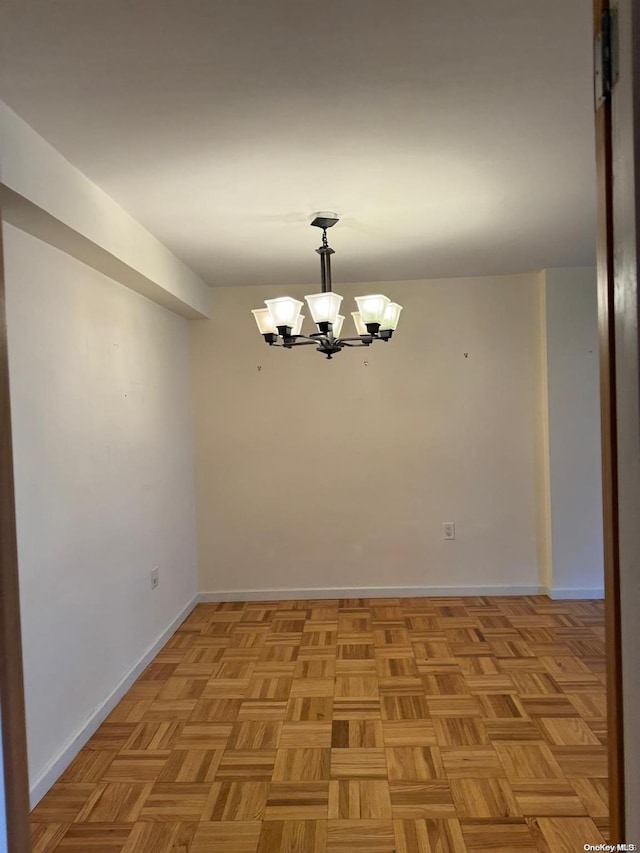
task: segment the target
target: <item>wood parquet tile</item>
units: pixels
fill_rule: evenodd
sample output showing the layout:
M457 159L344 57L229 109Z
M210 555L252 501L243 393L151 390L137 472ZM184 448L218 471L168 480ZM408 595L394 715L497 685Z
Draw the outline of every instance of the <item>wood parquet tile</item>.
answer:
M572 853L576 850L584 847L584 838L593 838L594 842L588 842L595 845L602 844L604 840L597 827L591 819L587 817L547 818L535 818L530 823L532 830L538 841L538 847L542 853Z
M276 755L275 762L271 776L274 781L317 781L328 780L331 762L331 749L311 748L301 747L303 748L292 748L278 749Z
M510 784L521 814L525 816L578 816L587 814L584 804L577 792L577 787L566 780L551 780L535 779L537 780L519 781L511 780ZM598 809L594 802L594 810Z
M328 820L327 825L327 853L353 853L353 851L362 851L362 853L395 853L395 844L392 820Z
M95 791L98 785L87 783L72 783L58 782L42 799L31 814L31 819L37 823L46 824L51 822L62 823L72 823L89 798Z
M450 784L457 816L467 818L500 818L521 816L522 813L511 785L504 779L499 777L479 778L462 777L450 780Z
M121 853L188 853L194 839L198 824L181 822L177 823L165 822L160 823L154 822L138 822L134 826Z
M536 845L536 840L530 827L524 819L512 818L491 818L490 820L466 819L461 819L461 827L466 853L512 853L542 853L542 848Z
M446 818L456 817L456 809L452 796L451 786L447 781L440 781L419 782L407 781L393 781L389 783L392 813L393 817L397 819Z
M250 821L263 819L266 804L269 791L269 781L249 781L235 782L215 782L210 791L202 816L205 821L228 820L235 820Z
M269 789L264 818L268 820L321 819L326 819L328 815L328 808L330 784L328 781L318 782L272 782Z
M136 821L154 787L152 783L107 782L98 784L76 817L76 823L132 823Z
M393 821L396 846L396 853L457 853L467 851L458 819L436 819L416 820L402 819Z
M424 780L441 779L445 777L442 755L439 747L421 746L401 746L386 748L386 772L390 780Z
M332 819L390 819L392 810L390 797L389 784L386 779L350 779L331 780L329 787L328 816Z
M60 777L60 782L77 783L96 783L102 780L112 764L122 754L117 750L95 750L83 749L76 757L74 761Z
M259 821L220 821L218 822L202 822L198 825L195 836L191 845L188 849L188 853L239 853L256 853L263 823Z
M93 824L89 823L79 823L71 825L57 847L51 849L65 853L84 853L90 851L97 853L121 853L131 833L131 823L118 824L102 823Z
M215 780L218 767L224 754L224 749L211 750L203 749L190 749L186 750L174 750L170 753L158 778L158 782L169 783L196 783L211 782Z
M199 604L31 814L33 853L408 853L564 853L606 840L608 826L603 604L597 601L552 601L545 597L350 599Z
M58 847L70 826L63 824L45 824L31 823L31 847L32 853L45 853Z
M268 821L263 824L258 846L258 853L298 853L303 850L312 853L324 853L327 848L327 820L285 820L283 821Z
M143 807L139 814L139 819L143 821L199 821L202 817L211 789L208 783L156 783L148 794Z

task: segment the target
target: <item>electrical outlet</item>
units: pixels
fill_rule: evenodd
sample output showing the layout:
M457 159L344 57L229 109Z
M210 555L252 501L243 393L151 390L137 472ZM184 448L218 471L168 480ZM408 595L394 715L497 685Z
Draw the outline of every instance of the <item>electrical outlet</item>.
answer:
M455 524L451 522L442 524L443 536L443 540L455 540Z
M153 590L157 588L159 584L159 566L156 566L151 572L151 589Z

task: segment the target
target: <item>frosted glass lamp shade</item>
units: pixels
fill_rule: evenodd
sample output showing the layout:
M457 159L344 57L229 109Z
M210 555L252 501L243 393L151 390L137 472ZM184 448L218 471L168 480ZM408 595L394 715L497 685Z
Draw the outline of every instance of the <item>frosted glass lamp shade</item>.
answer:
M302 325L305 318L303 315L299 314L296 323L292 329L292 336L296 336L301 334Z
M262 308L260 309L256 309L251 312L255 319L258 327L261 334L273 334L278 333L272 319L271 314L268 308Z
M380 294L373 294L355 298L363 324L382 324L386 308L390 301L388 297Z
M381 324L381 330L390 330L395 331L397 327L400 313L402 310L402 306L397 303L389 302L386 307L382 323Z
M358 335L367 335L368 331L366 327L361 318L360 312L351 312L354 322L356 329Z
M272 320L275 327L294 327L297 321L301 309L304 304L300 301L287 296L264 301L271 315Z
M334 324L338 315L343 297L332 292L307 295L305 298L308 304L311 314L314 323L318 324L326 322Z
M336 319L333 325L332 329L334 337L339 337L342 329L343 324L345 317L342 315L337 315Z

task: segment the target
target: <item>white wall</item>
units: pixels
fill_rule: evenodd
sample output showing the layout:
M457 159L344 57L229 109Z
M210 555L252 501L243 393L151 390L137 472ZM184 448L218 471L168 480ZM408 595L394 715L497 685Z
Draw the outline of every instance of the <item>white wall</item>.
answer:
M212 294L212 320L192 322L192 367L196 446L196 471L200 588L208 592L393 587L514 589L538 589L536 465L539 457L540 275L336 286L344 296L349 325L353 294L382 291L405 306L399 331L392 343L343 352L328 362L311 347L292 351L267 348L248 311L279 292L277 288L216 289ZM452 520L456 524L457 541L443 542L441 524ZM300 299L309 288L286 288Z
M578 597L603 594L603 550L598 331L596 273L594 268L545 270L546 361L548 402L549 488L552 565L550 586L553 595L560 597Z
M33 787L125 675L196 594L192 442L187 321L9 225L4 230L10 368L30 779ZM159 563L161 584L153 593L150 588L150 569Z

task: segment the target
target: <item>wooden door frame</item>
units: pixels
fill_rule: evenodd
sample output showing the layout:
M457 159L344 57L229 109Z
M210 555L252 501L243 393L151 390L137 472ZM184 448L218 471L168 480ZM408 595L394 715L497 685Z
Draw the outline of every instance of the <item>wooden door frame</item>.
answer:
M2 748L4 768L0 767L0 772L4 772L7 839L9 853L30 853L30 837L28 820L29 808L29 792L22 659L14 485L5 298L2 228L0 224L0 470L3 474L0 478L0 662L0 710L2 717Z
M616 325L614 247L613 119L612 100L609 95L595 109L598 220L597 251L598 307L600 364L604 555L608 745L609 808L610 828L608 843L623 844L626 840L624 719L623 714L623 658L619 504L616 341ZM594 39L601 33L602 14L611 11L612 0L593 0L594 24Z

